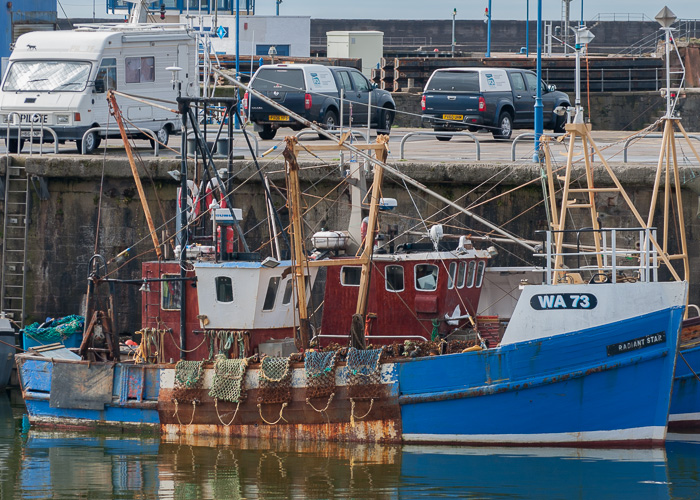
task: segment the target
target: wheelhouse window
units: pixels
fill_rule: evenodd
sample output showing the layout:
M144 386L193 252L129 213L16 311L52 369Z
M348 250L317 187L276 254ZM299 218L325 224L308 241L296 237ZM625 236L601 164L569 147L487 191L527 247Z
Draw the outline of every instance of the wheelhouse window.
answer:
M293 289L293 284L292 279L288 279L286 282L285 288L283 296L282 304L285 305L289 304L291 301Z
M457 264L456 262L452 262L449 267L448 276L448 283L447 288L449 289L453 289L455 285L455 277L457 269Z
M361 267L355 267L345 266L341 268L341 284L345 286L360 286L361 271Z
M465 284L466 268L466 263L464 262L460 262L459 265L459 269L457 279L457 287L461 289L462 288L463 288Z
M153 55L148 57L129 57L125 58L125 79L126 83L136 83L155 82L155 64Z
M394 292L398 292L403 291L405 287L404 282L404 270L403 266L392 265L385 267L385 278L386 290Z
M482 286L485 268L485 262L481 260L478 264L477 271L476 283L475 285L477 288Z
M469 272L467 272L467 287L470 288L474 286L474 272L476 269L476 263L472 260L469 264Z
M233 302L233 292L232 279L229 277L216 277L215 279L216 297L218 302L225 303L229 303Z
M181 281L161 281L161 310L179 310L181 307ZM167 279L172 279L179 278L180 274L165 274L160 278Z
M431 291L436 290L438 277L438 268L436 265L428 264L420 264L415 266L415 286L416 290L427 291Z
M3 88L7 92L35 91L54 92L79 92L85 90L92 66L90 62L70 61L16 61L9 67Z
M263 306L263 311L268 311L273 309L279 286L280 281L281 277L273 277L269 280L267 289Z

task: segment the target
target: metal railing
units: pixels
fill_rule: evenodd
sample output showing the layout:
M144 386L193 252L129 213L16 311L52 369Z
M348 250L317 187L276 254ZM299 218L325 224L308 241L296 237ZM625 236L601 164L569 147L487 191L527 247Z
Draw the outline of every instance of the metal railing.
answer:
M474 134L467 132L457 132L443 131L439 132L431 131L413 131L405 134L400 143L400 160L404 160L405 158L404 152L405 144L410 137L421 135L432 136L468 137L474 141L476 148L476 160L480 161L480 142Z
M81 144L81 154L85 155L87 154L86 143L86 139L89 134L96 132L105 132L106 134L113 133L115 134L120 132L119 128L99 127L92 127L83 134ZM157 138L157 134L151 130L147 129L141 129L127 128L127 134L143 134L148 135L152 138L154 146L154 156L158 156L159 150L159 142ZM105 134L105 139L108 137Z
M234 136L237 135L245 135L253 141L254 145L254 153L255 157L259 157L259 143L257 137L246 130L238 129L234 129L232 132ZM219 137L216 141L218 151L218 144L225 140L228 144L229 136L227 131L225 136L223 135ZM188 131L187 136L188 142L194 134L194 131ZM216 134L215 132L211 137L211 139L216 139ZM189 145L187 154L190 156ZM209 137L207 137L207 142L209 142Z
M35 129L34 118L40 115L36 113L32 115L32 119L29 124L21 124L21 115L17 112L10 112L7 118L6 132L7 148L9 154L9 142L11 138L10 130L17 129L18 153L22 152L20 146L23 140L28 140L29 144L29 154L33 155L33 149L34 139L38 138L39 149L38 153L41 157L43 153L42 149L44 141L44 130L53 136L54 142L54 154L58 154L58 148L59 144L56 132L51 128L46 126L42 123L39 124L38 134L35 137ZM22 130L29 130L29 134L27 138L22 136ZM18 124L11 123L14 115L17 115Z
M619 278L618 274L627 271L633 272L633 276L625 277L646 282L658 280L658 254L655 247L651 242L651 238L656 239L656 228L610 228L598 229L586 228L578 230L546 231L546 267L545 271L547 284L553 284L555 274L567 275L573 273L587 273L592 274L592 279L599 277L605 277L600 282L607 282L616 283ZM554 251L554 235L560 233L576 235L576 251L565 249L560 254ZM600 250L598 251L590 244L585 246L581 244L581 234L589 234L600 237ZM619 235L628 236L624 238L627 242L636 239L635 245L639 248L618 248L617 241ZM555 268L555 262L561 256L561 268ZM600 257L602 264L597 265ZM565 258L567 267L563 267ZM583 259L585 264L580 264ZM576 260L575 265L572 258Z
M647 138L662 138L664 134L658 133L652 133L644 135L638 134L630 137L626 140L624 144L623 155L623 163L628 163L628 149L630 145L633 141L636 142L639 140ZM688 134L688 137L695 140L700 141L700 135Z
M535 135L534 133L524 133L515 137L512 142L511 151L511 161L516 161L516 145L523 140L528 138L534 141ZM565 133L544 133L541 135L554 138L566 135Z

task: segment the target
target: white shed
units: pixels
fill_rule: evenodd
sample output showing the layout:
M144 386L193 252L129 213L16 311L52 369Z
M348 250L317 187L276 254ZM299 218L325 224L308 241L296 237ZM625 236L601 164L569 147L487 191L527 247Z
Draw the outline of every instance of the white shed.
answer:
M383 39L384 33L379 31L332 31L326 33L327 37L327 54L329 58L362 58L362 72L369 78L371 78L371 69L377 67L383 55Z

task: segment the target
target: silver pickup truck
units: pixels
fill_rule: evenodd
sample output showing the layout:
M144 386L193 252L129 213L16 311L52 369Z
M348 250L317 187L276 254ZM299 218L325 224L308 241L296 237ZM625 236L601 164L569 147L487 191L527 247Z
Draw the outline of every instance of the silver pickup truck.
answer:
M534 107L538 81L535 72L520 69L480 68L450 68L436 70L427 82L421 101L422 113L422 126L432 127L436 131L456 131L463 130L476 131L483 128L490 130L496 139L509 139L514 128L534 128ZM567 94L555 90L555 86L547 86L544 82L540 82L543 105L543 126L557 132L563 132L566 118L555 113L554 109L560 106L569 107L571 101ZM447 141L451 139L451 135L437 136L438 140Z

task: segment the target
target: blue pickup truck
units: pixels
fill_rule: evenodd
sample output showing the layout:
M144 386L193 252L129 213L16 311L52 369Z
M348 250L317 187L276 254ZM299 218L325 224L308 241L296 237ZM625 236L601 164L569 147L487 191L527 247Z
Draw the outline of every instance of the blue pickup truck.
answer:
M265 95L272 100L309 120L329 129L338 126L341 107L340 94L343 90L344 100L342 104L344 126L366 127L369 119L373 127L380 129L383 133L388 134L392 126L395 114L395 103L389 92L377 88L358 69L345 67L331 67L315 64L275 64L261 66L252 77L249 86ZM254 123L254 128L262 139L273 139L279 127L290 127L295 130L303 129L303 124L294 122L290 116L281 112L250 93L246 91L243 101L243 106L250 122ZM368 116L368 105L372 110Z
M534 128L534 106L538 82L536 74L531 71L518 69L482 68L449 68L436 70L427 82L421 101L422 113L422 126L432 127L436 131L457 131L466 129L473 132L483 128L490 130L496 139L509 139L514 128ZM553 111L558 107L569 107L571 101L566 93L560 92L540 81L543 106L543 126L556 132L563 132L566 119ZM450 135L438 135L437 140L447 141L451 139Z

